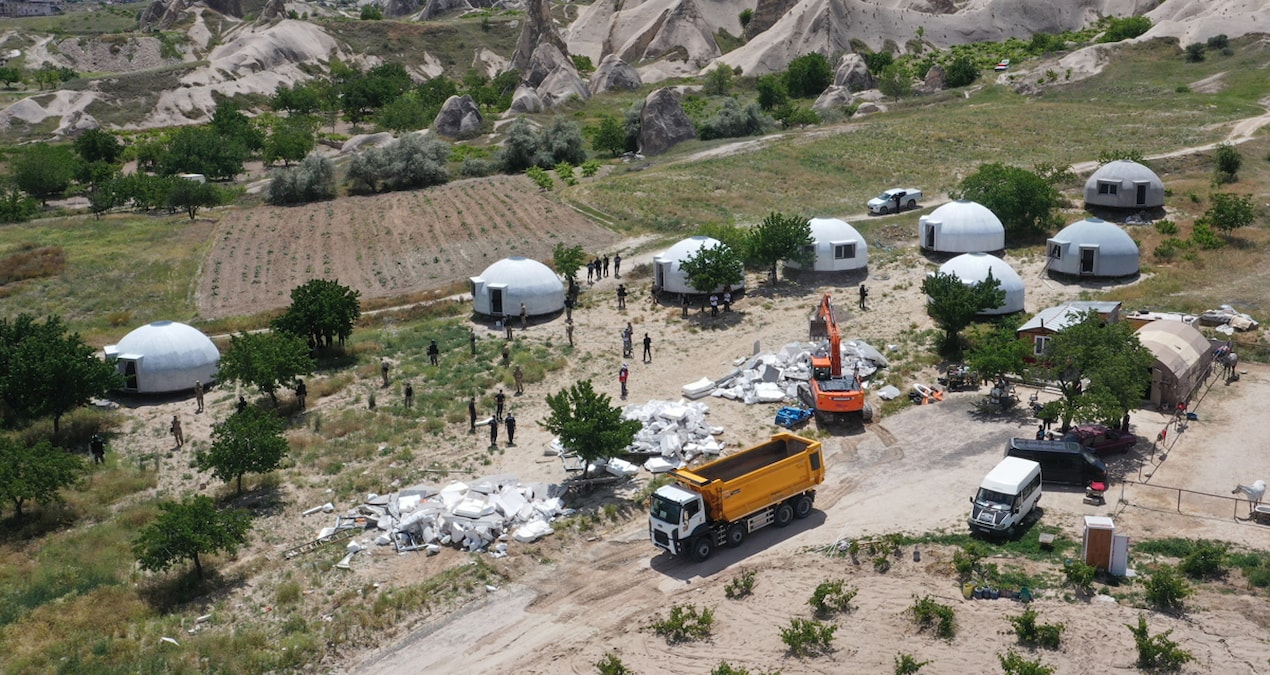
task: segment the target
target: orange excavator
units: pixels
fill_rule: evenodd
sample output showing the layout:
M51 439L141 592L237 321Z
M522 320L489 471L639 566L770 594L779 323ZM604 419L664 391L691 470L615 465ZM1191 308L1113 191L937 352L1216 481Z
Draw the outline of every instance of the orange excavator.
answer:
M835 316L830 294L826 293L810 321L810 335L813 339L827 338L828 345L827 350L822 347L811 355L812 376L808 384L800 388L800 397L803 403L814 410L817 421L822 424L838 422L872 421L872 408L866 401L862 383L855 373L843 373L840 335Z

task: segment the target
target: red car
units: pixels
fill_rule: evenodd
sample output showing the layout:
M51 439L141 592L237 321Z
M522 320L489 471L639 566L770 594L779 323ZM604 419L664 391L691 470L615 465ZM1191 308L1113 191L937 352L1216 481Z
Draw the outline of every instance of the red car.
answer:
M1137 444L1138 436L1099 424L1077 426L1069 430L1062 440L1076 442L1089 449L1097 455L1126 452Z

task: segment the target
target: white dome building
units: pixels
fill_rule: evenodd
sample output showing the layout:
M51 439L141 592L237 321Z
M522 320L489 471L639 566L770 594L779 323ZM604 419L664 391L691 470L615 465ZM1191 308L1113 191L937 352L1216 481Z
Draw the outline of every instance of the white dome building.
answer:
M940 266L940 273L956 275L965 285L973 285L987 279L989 275L1000 281L1000 287L1005 293L1004 303L999 307L981 312L986 315L1003 315L1024 311L1024 284L1017 272L1006 262L996 256L976 252L957 256Z
M172 321L157 321L131 331L118 344L106 346L104 350L107 360L115 362L117 371L125 378L124 391L143 393L160 393L192 390L197 380L207 386L216 379L220 354L218 349L204 333L186 324Z
M700 249L723 245L717 239L698 235L682 240L653 258L656 287L665 292L680 294L697 294L701 292L691 286L686 275L680 269L680 263L695 256ZM735 290L743 288L743 280L732 289ZM725 289L721 286L714 291L720 292Z
M1047 240L1047 265L1050 272L1086 277L1122 277L1138 274L1140 254L1137 245L1127 233L1115 224L1096 218L1088 218L1069 225Z
M1005 249L1005 230L1003 224L987 207L969 200L957 200L942 205L929 214L919 218L919 239L922 250L947 253L993 252Z
M555 272L540 262L520 256L513 256L499 261L489 266L479 276L470 278L474 312L482 315L498 318L505 314L518 316L523 302L528 316L548 315L564 309L564 284Z
M842 220L835 218L814 218L809 221L813 241L814 259L810 271L821 272L853 271L867 268L868 260L868 248L865 239L853 226ZM787 261L786 266L795 269L804 269L797 261Z
M1084 190L1085 202L1089 205L1124 208L1152 208L1164 206L1164 186L1160 178L1149 168L1139 163L1129 160L1115 160L1104 165L1095 171L1086 182Z

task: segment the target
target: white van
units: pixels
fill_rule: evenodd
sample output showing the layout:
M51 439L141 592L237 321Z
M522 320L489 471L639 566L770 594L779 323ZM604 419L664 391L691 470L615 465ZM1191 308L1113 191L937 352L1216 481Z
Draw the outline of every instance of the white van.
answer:
M971 498L972 512L967 521L972 531L994 536L1013 536L1021 524L1039 515L1036 506L1041 496L1041 466L1037 462L1016 457L1005 457L984 478L976 496Z

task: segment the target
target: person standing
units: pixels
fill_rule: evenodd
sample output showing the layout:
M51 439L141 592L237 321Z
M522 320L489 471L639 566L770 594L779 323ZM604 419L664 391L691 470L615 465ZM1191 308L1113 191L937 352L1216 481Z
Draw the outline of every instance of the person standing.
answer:
M859 287L859 308L862 312L866 310L866 303L868 295L868 290L866 286L862 283Z
M587 282L590 283L592 282L594 271L594 266L592 262L588 261L587 266Z
M515 395L523 395L524 391L523 384L523 371L520 365L518 364L513 371L513 375L516 388Z
M196 414L204 412L204 390L200 380L196 380L194 387L194 392L196 400Z
M681 316L684 318L688 318L689 306L689 299L687 294L681 294L681 304L682 312Z
M725 289L723 296L723 311L726 313L731 311L732 295L729 287Z
M300 378L294 390L298 406L300 410L306 410L307 387L304 381Z
M566 334L570 347L574 347L574 325L571 319L567 319L565 324Z
M614 274L615 278L621 278L620 271L621 259L620 253L614 255L613 264Z
M717 294L712 293L709 297L709 301L711 308L711 317L717 317L719 312L719 300Z
M525 303L522 302L520 305L520 310L519 314L522 331L527 330L527 309Z
M472 357L477 355L477 338L473 328L469 327L469 340L471 352Z
M178 416L174 414L170 426L170 433L174 438L178 449L183 446L184 440L182 426L181 422Z
M510 359L510 346L505 344L502 351L502 365L506 366L509 365Z
M495 396L496 408L495 419L498 419L502 417L505 409L506 396L501 388L500 388Z
M571 294L566 294L564 302L565 311L566 315L566 321L571 321L572 315L571 317L574 304L573 297Z
M609 275L610 259L607 254L603 257L602 261L603 277L607 278Z
M469 398L468 408L470 423L470 428L469 433L474 433L477 414L476 405L474 396Z
M427 353L431 366L438 366L439 348L435 339L432 339L427 349Z
M516 425L516 420L510 410L504 420L507 436L507 444L509 447L515 445L514 440Z
M624 361L619 371L619 380L621 391L621 399L625 401L628 395L627 382L629 373L627 364Z
M382 359L381 362L382 387L389 387L389 374L390 366L387 359Z
M513 329L510 323L510 315L507 313L502 313L502 321L505 331L505 336L506 340L513 340Z
M104 463L105 444L103 440L99 434L93 434L90 440L90 448L92 459L94 464L100 464Z
M246 410L248 406L248 404L244 397L240 395L236 404L236 412L240 413Z
M627 291L624 284L619 284L616 294L617 294L618 304L618 309L626 309L626 303Z
M413 401L414 391L411 383L407 382L404 389L404 403L406 408L408 409L412 407Z
M497 447L498 428L499 424L499 418L496 416L490 419L490 447L493 448Z
M648 333L646 332L643 338L643 361L647 363L651 362L651 345L652 341Z

